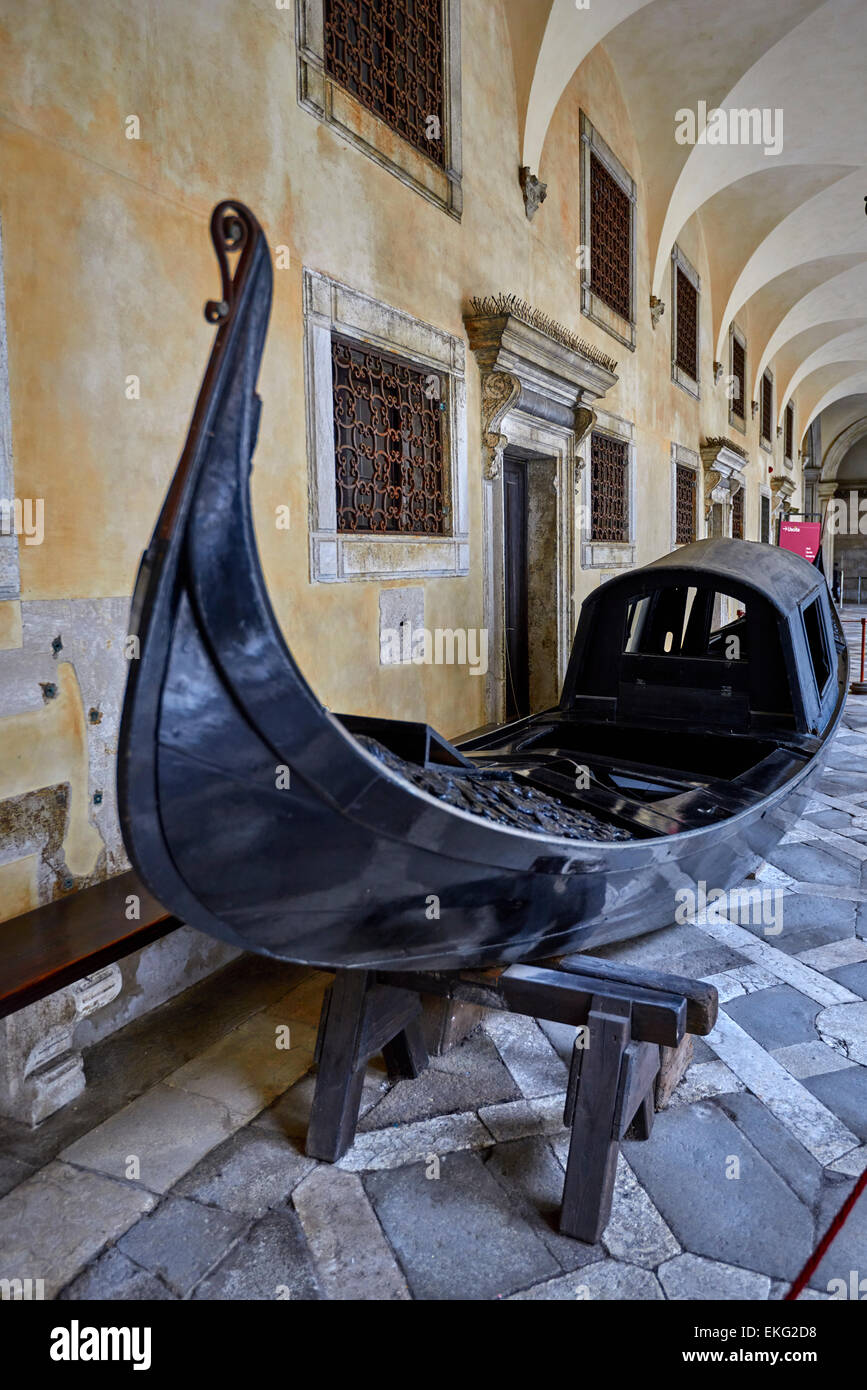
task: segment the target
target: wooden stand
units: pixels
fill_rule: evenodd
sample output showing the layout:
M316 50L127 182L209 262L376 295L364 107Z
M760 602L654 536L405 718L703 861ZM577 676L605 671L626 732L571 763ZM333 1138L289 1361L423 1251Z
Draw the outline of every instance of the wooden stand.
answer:
M610 1216L619 1144L629 1130L637 1139L649 1139L654 1117L653 1090L660 1064L660 1046L677 1047L687 1033L704 1035L713 1029L718 1009L717 991L704 983L585 956L570 956L536 965L517 965L485 971L383 973L360 971L339 971L323 1002L317 1045L318 1073L306 1145L309 1156L335 1163L354 1141L365 1069L371 1056L383 1053L390 1077L417 1077L429 1063L421 1028L421 995L432 994L467 1003L578 1026L568 1083L564 1123L572 1128L560 1221L561 1232L592 1244L599 1238Z

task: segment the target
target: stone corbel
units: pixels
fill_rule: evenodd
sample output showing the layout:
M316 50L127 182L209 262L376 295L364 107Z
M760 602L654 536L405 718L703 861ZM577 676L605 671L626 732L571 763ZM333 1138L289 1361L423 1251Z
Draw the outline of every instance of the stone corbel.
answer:
M576 450L591 431L597 419L596 413L588 407L580 406L575 409L574 444Z
M589 436L597 419L596 413L587 406L578 406L575 411L574 444L576 452L574 456L574 489L575 497L580 499L582 488L582 476L586 461L584 455L576 453L579 446L586 438L589 447Z
M655 295L650 295L650 311L652 327L655 329L657 325L664 313L665 305L663 301Z
M508 437L499 431L500 424L520 394L520 383L515 377L503 372L490 372L484 378L482 384L482 419L483 475L487 481L493 482L501 476L503 452L508 443Z
M795 485L790 478L782 475L775 475L770 480L772 493L774 500L774 510L779 511L784 518L788 516L791 510L791 499L795 490Z
M747 461L726 439L719 437L703 445L700 450L703 468L705 521L709 520L714 502L730 502L732 496L743 483L743 471Z
M521 166L519 173L519 180L524 199L525 211L528 220L532 220L547 195L547 185L539 180L536 175L532 173L528 166Z
M722 482L722 474L718 471L705 465L704 470L704 507L705 521L707 522L710 517L714 501L720 498L714 498L714 492Z
M724 368L722 362L718 361L713 361L713 380L715 385L719 383L723 375Z
M75 1025L111 1002L121 991L122 978L119 966L113 964L1 1020L0 1023L0 1114L34 1126L79 1095L86 1088L82 1053L72 1048Z
M751 415L752 419L755 419L758 413L759 407L759 402L756 400L751 400Z

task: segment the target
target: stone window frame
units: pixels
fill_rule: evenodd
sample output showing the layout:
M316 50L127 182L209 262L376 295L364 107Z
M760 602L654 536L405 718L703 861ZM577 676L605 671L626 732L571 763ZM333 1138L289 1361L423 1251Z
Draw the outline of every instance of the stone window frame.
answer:
M311 582L380 581L390 579L465 576L469 571L469 505L466 408L465 345L461 339L310 268L303 268L305 406L308 460ZM338 531L331 342L333 334L378 348L418 368L433 370L445 380L444 403L443 474L444 488L451 510L450 526L444 535L409 535L402 533L354 533Z
M773 500L771 488L763 484L759 488L759 496L758 529L757 539L759 542L771 544L773 543ZM768 542L763 542L762 531L762 498L767 498L768 502Z
M609 436L627 444L627 518L628 540L623 542L608 542L582 538L580 559L581 569L605 569L628 568L634 565L636 552L636 483L637 479L635 427L633 423L602 410L594 403L595 418L585 444L586 464L581 471L581 500L584 517L592 517L592 491L591 434L600 434Z
M749 369L749 362L747 340L745 335L733 321L729 328L729 341L728 364L730 378L734 376L733 357L734 342L736 338L744 352L744 359L743 402L744 414L742 419L733 410L733 400L729 400L728 420L731 426L746 436L749 413L749 403L747 399L747 388Z
M636 346L637 209L637 188L635 182L582 110L580 116L581 163L580 168L580 223L581 245L588 253L581 257L581 283L580 312L633 352ZM630 205L630 316L625 319L601 299L593 290L591 284L591 264L592 254L590 242L591 207L591 154L598 158L629 199Z
M0 502L8 503L10 521L7 530L3 530L3 516L0 514L0 602L16 601L20 598L19 538L15 528L13 503L15 496L14 469L6 323L5 286L2 222L0 225Z
M794 454L796 447L796 435L795 430L796 426L794 401L790 400L786 403L783 416L783 457L784 465L788 468L794 468ZM791 434L791 453L786 451L786 445L787 421L790 417L792 423Z
M676 384L696 400L701 400L701 370L700 366L701 352L700 320L701 306L701 282L699 274L679 246L675 244L671 256L671 377ZM695 378L691 377L677 364L677 272L679 268L696 290L696 349Z
M461 0L442 0L443 64L443 112L442 131L444 158L442 166L424 155L328 74L325 64L324 0L296 0L297 103L376 163L460 222L462 210L461 58Z
M702 503L702 461L699 452L672 441L670 462L671 498L670 548L674 550L684 543L676 541L677 527L677 466L690 468L696 475L696 500L695 539L701 539Z
M767 368L762 374L759 384L759 409L758 413L759 419L759 444L761 449L768 453L773 453L774 446L773 442L774 420L774 397L775 385L773 372ZM770 380L771 392L770 407L768 413L769 427L771 434L766 436L763 432L763 407L764 385L765 379Z

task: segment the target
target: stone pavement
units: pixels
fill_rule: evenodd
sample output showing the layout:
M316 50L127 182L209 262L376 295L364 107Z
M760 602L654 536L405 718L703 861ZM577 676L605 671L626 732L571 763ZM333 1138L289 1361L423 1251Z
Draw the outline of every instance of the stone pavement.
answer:
M696 1040L693 1062L648 1142L623 1145L610 1224L594 1247L558 1235L557 1221L568 1142L561 1120L572 1030L504 1014L488 1014L479 1030L418 1079L389 1086L380 1063L368 1068L357 1143L333 1168L305 1157L304 1136L313 1088L312 1055L324 976L248 957L90 1050L87 1093L33 1131L0 1119L0 1278L44 1278L46 1296L67 1299L774 1299L782 1296L867 1163L867 699L850 696L844 723L811 804L749 886L766 892L765 921L686 922L600 953L711 980L721 992L720 1022L708 1040ZM867 1196L863 1197L802 1298L827 1299L829 1279L867 1276Z

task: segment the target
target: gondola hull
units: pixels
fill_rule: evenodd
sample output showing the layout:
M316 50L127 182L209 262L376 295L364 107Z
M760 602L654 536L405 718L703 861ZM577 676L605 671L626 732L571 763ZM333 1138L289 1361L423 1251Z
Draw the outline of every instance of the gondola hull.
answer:
M575 691L555 709L503 731L443 746L426 767L432 791L413 763L388 750L389 727L402 737L400 722L385 721L383 743L359 736L357 723L332 714L316 699L287 647L271 610L259 565L250 509L249 472L259 414L255 386L270 305L270 266L261 230L246 209L235 203L214 213L218 253L227 215L241 219L245 235L234 281L224 281L224 316L181 462L143 564L134 603L141 658L131 664L119 749L119 803L126 847L143 880L168 909L194 926L231 944L281 959L327 968L444 969L532 959L592 947L672 923L685 890L727 889L743 881L803 811L842 708L847 657L836 649L836 696L819 737L794 727L781 750L746 758L726 815L714 811L712 823L678 819L702 792L695 777L682 794L635 812L606 785L597 796L614 808L596 839L557 832L556 817L576 814L568 796L547 795L531 766L532 806L554 817L554 833L468 810L437 793L437 778L468 786L467 768L487 765L495 787L521 782L527 731L554 751L579 728L616 733L616 712L593 724ZM718 727L714 737L742 751L753 735ZM550 778L563 759L542 751L537 766ZM701 748L702 732L692 715L686 723Z

